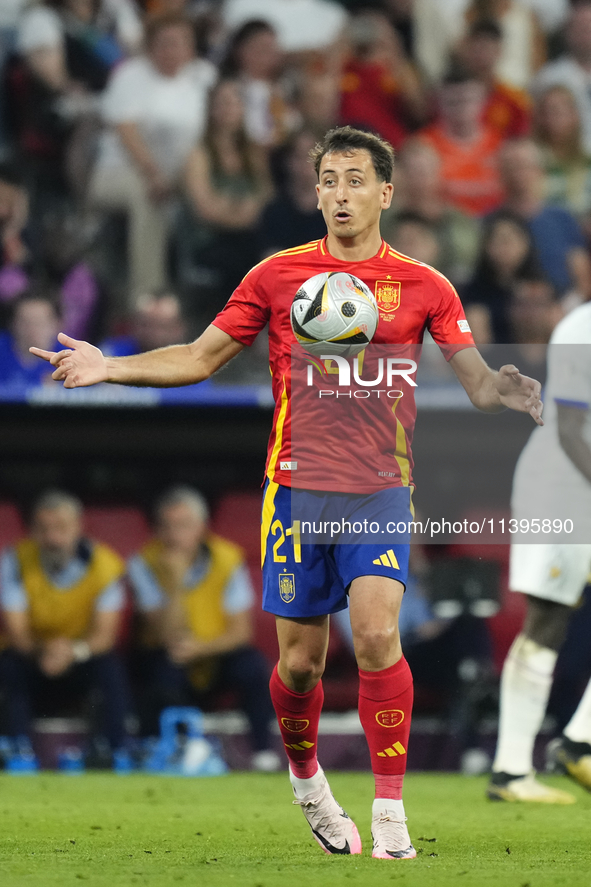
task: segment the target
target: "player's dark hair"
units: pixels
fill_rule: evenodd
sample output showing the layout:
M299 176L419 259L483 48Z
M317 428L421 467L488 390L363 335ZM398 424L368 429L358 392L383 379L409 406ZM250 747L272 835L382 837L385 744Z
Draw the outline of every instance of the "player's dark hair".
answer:
M346 154L353 151L366 150L370 154L378 181L390 182L392 176L394 164L394 150L388 141L373 133L357 129L350 126L334 128L327 132L322 142L318 143L309 153L318 177L322 158L328 154Z

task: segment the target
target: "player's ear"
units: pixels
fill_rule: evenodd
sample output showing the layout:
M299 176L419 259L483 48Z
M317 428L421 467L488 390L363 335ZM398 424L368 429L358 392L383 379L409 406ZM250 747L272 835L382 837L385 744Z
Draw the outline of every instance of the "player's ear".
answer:
M318 200L317 201L317 209L319 210L321 209L320 200L320 188L319 184L316 184L315 188Z
M384 210L389 208L391 204L394 190L394 187L392 183L388 182L389 183L384 183L382 194L382 201L381 208Z

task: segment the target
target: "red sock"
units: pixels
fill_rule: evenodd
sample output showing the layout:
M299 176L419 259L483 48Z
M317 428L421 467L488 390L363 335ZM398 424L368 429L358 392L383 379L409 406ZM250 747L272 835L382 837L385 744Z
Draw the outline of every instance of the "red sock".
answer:
M270 679L270 693L277 717L280 731L293 774L300 778L310 778L318 771L317 751L317 740L319 720L324 698L321 681L308 693L297 693L287 688L279 676L275 666Z
M407 662L403 656L395 665L378 672L359 671L360 680L359 691L359 715L368 743L376 786L376 798L391 798L400 800L402 796L402 784L406 767L413 697L413 679Z

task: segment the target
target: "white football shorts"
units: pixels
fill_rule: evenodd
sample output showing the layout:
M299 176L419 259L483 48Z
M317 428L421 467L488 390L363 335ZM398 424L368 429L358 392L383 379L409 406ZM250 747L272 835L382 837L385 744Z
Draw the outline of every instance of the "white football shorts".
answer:
M591 544L512 544L510 550L509 587L511 591L520 592L536 597L570 606L576 605L588 580L591 569Z

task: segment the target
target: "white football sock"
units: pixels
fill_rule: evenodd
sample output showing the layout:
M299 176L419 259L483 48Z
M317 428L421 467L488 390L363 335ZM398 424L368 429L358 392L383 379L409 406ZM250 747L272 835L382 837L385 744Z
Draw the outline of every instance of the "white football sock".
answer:
M289 775L290 781L298 796L301 797L321 787L323 783L324 772L319 765L315 775L309 778L301 778L294 775L289 767Z
M586 688L578 706L570 721L563 731L564 735L573 742L582 742L591 743L591 679Z
M543 722L550 692L557 653L549 648L541 646L521 633L515 640L504 663L501 680L499 731L496 755L493 765L493 772L504 772L518 776L529 773L533 765L533 752L534 742Z
M382 813L386 812L392 816L392 818L398 821L404 821L406 817L403 802L402 800L377 798L373 800L372 809L372 817L377 817Z

